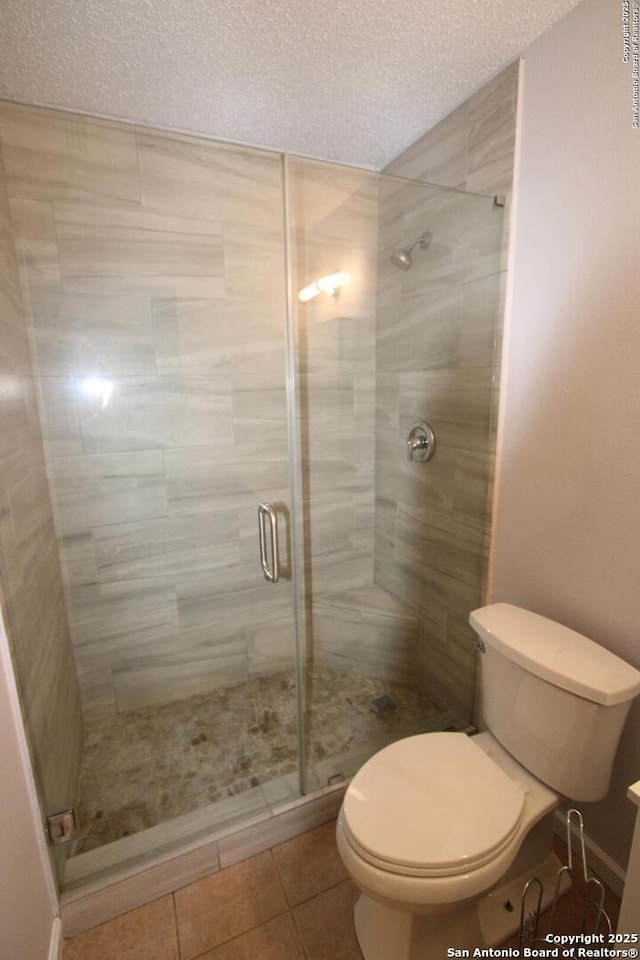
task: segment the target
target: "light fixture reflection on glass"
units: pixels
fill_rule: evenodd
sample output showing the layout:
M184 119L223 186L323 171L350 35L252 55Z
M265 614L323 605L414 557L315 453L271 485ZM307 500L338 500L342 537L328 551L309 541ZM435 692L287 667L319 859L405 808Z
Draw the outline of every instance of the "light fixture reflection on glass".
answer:
M108 406L114 387L114 382L105 378L93 376L85 378L81 381L80 386L81 391L86 395L90 397L100 399L102 403L102 410Z
M301 290L298 295L298 299L303 302L307 302L322 293L332 296L336 294L338 289L349 281L349 274L342 272L339 272L320 278Z

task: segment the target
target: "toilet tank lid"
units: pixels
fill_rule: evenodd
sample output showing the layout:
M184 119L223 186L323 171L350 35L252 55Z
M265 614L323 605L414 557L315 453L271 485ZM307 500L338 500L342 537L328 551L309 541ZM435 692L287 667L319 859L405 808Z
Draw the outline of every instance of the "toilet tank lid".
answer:
M507 603L498 603L471 611L469 621L479 636L490 646L515 663L552 684L591 701L604 705L613 705L632 700L640 691L640 672L610 651L582 635L545 617Z

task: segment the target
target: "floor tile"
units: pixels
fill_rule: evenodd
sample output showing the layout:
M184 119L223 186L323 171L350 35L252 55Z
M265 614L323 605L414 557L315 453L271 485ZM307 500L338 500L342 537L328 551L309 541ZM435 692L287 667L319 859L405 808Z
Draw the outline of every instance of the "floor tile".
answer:
M63 960L179 960L172 896L166 896L140 908L70 939L64 943Z
M294 915L307 956L309 960L362 960L362 955L357 942L353 920L353 908L359 893L350 880L346 880L309 900L294 909Z
M177 921L181 960L190 960L287 911L286 897L270 851L259 855L181 889L175 895Z
M286 913L238 937L207 953L197 960L304 960L304 953L298 933L290 913Z
M290 905L296 906L345 879L348 875L338 853L335 838L335 820L273 848L273 853Z

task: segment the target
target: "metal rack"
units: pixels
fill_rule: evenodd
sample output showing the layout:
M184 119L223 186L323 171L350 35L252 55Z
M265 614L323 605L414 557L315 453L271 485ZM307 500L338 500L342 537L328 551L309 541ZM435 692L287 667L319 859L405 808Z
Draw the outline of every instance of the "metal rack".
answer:
M613 933L611 921L604 907L605 889L600 880L588 872L585 849L583 817L579 811L572 808L566 814L567 863L558 870L551 910L549 925L552 933L563 876L572 877L575 873L572 844L572 827L575 823L574 829L578 836L583 879L586 891L581 923L580 933ZM547 941L537 935L543 897L543 883L536 877L531 877L522 889L519 943L520 948L527 946L548 945Z

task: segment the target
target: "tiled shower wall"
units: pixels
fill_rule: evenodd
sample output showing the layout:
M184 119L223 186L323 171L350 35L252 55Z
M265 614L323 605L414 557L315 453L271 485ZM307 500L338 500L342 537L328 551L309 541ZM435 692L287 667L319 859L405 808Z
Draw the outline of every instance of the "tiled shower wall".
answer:
M373 489L375 429L375 306L378 221L378 191L375 175L330 165L293 159L289 160L292 231L292 279L294 294L316 278L342 271L348 274L348 282L333 296L322 295L294 307L298 341L300 420L303 503L305 516L306 586L308 600L315 601L333 592L370 585L373 581L374 498Z
M479 193L505 195L507 206L501 238L495 233L499 212L492 227L491 214L480 200L460 198L460 212L465 214L456 227L456 202L450 195L415 206L414 215L401 217L393 193L381 209L377 343L376 498L375 581L410 604L419 613L421 677L429 694L439 705L471 718L474 699L475 653L467 620L469 611L481 602L488 545L506 262L508 208L513 173L518 75L518 63L511 65L400 156L386 169L388 173ZM438 443L434 459L426 464L409 464L401 450L413 421L420 419L432 421ZM415 250L413 270L401 275L388 261L390 251L416 238L425 228L433 232L432 246L426 251ZM496 245L493 251L485 243L492 236ZM472 250L480 257L474 262L467 260ZM446 287L444 271L453 271ZM448 246L450 259L441 256Z
M258 565L256 503L263 499L279 504L284 546L290 536L284 377L285 290L281 157L272 154L7 104L0 106L0 129L11 209L30 318L46 452L67 600L84 705L90 711L111 711L179 698L293 663L291 592L286 576L276 590L265 583ZM429 274L389 275L388 252L412 239L418 225L435 232L430 264L441 264L437 225L461 223L462 207L421 188L418 199L361 172L291 160L294 290L322 274L347 269L352 281L335 299L322 297L298 309L307 600L310 604L332 593L373 585L374 445L376 449L375 582L421 612L423 668L443 706L468 706L472 672L460 612L474 595L480 548L477 513L486 490L480 435L487 436L487 417L468 403L477 388L486 395L487 353L473 332L454 347L462 316L476 317L478 336L486 330L492 281L452 294L449 302L436 268L436 297L419 288ZM473 98L391 166L391 171L492 192L512 151L514 71ZM447 440L441 432L440 480L435 519L423 496L436 475L407 473L403 437L414 415L433 416L450 398L455 406ZM433 576L425 545L439 556ZM432 169L446 155L445 178ZM380 289L374 293L379 252ZM472 441L464 424L480 431Z
M11 648L35 772L47 814L70 807L75 799L83 731L79 692L66 613L37 409L26 322L8 204L6 179L0 152L0 574L1 612Z
M256 502L288 502L284 369L284 269L280 158L274 154L224 146L46 111L3 105L0 126L12 215L29 303L47 457L70 618L84 707L89 711L112 711L180 698L240 679L293 658L290 582L267 586L258 563Z
M282 163L279 155L7 104L0 107L0 133L7 165L11 211L29 307L45 444L68 607L84 707L89 712L107 712L171 701L293 664L294 644L287 548L290 537L285 381L285 283ZM337 299L324 298L299 312L302 452L308 598L372 582L374 406L374 316L377 222L374 178L301 161L291 168L295 284L304 285L320 274L348 269L352 287ZM259 567L256 506L261 499L277 504L285 575L276 588L266 583Z

